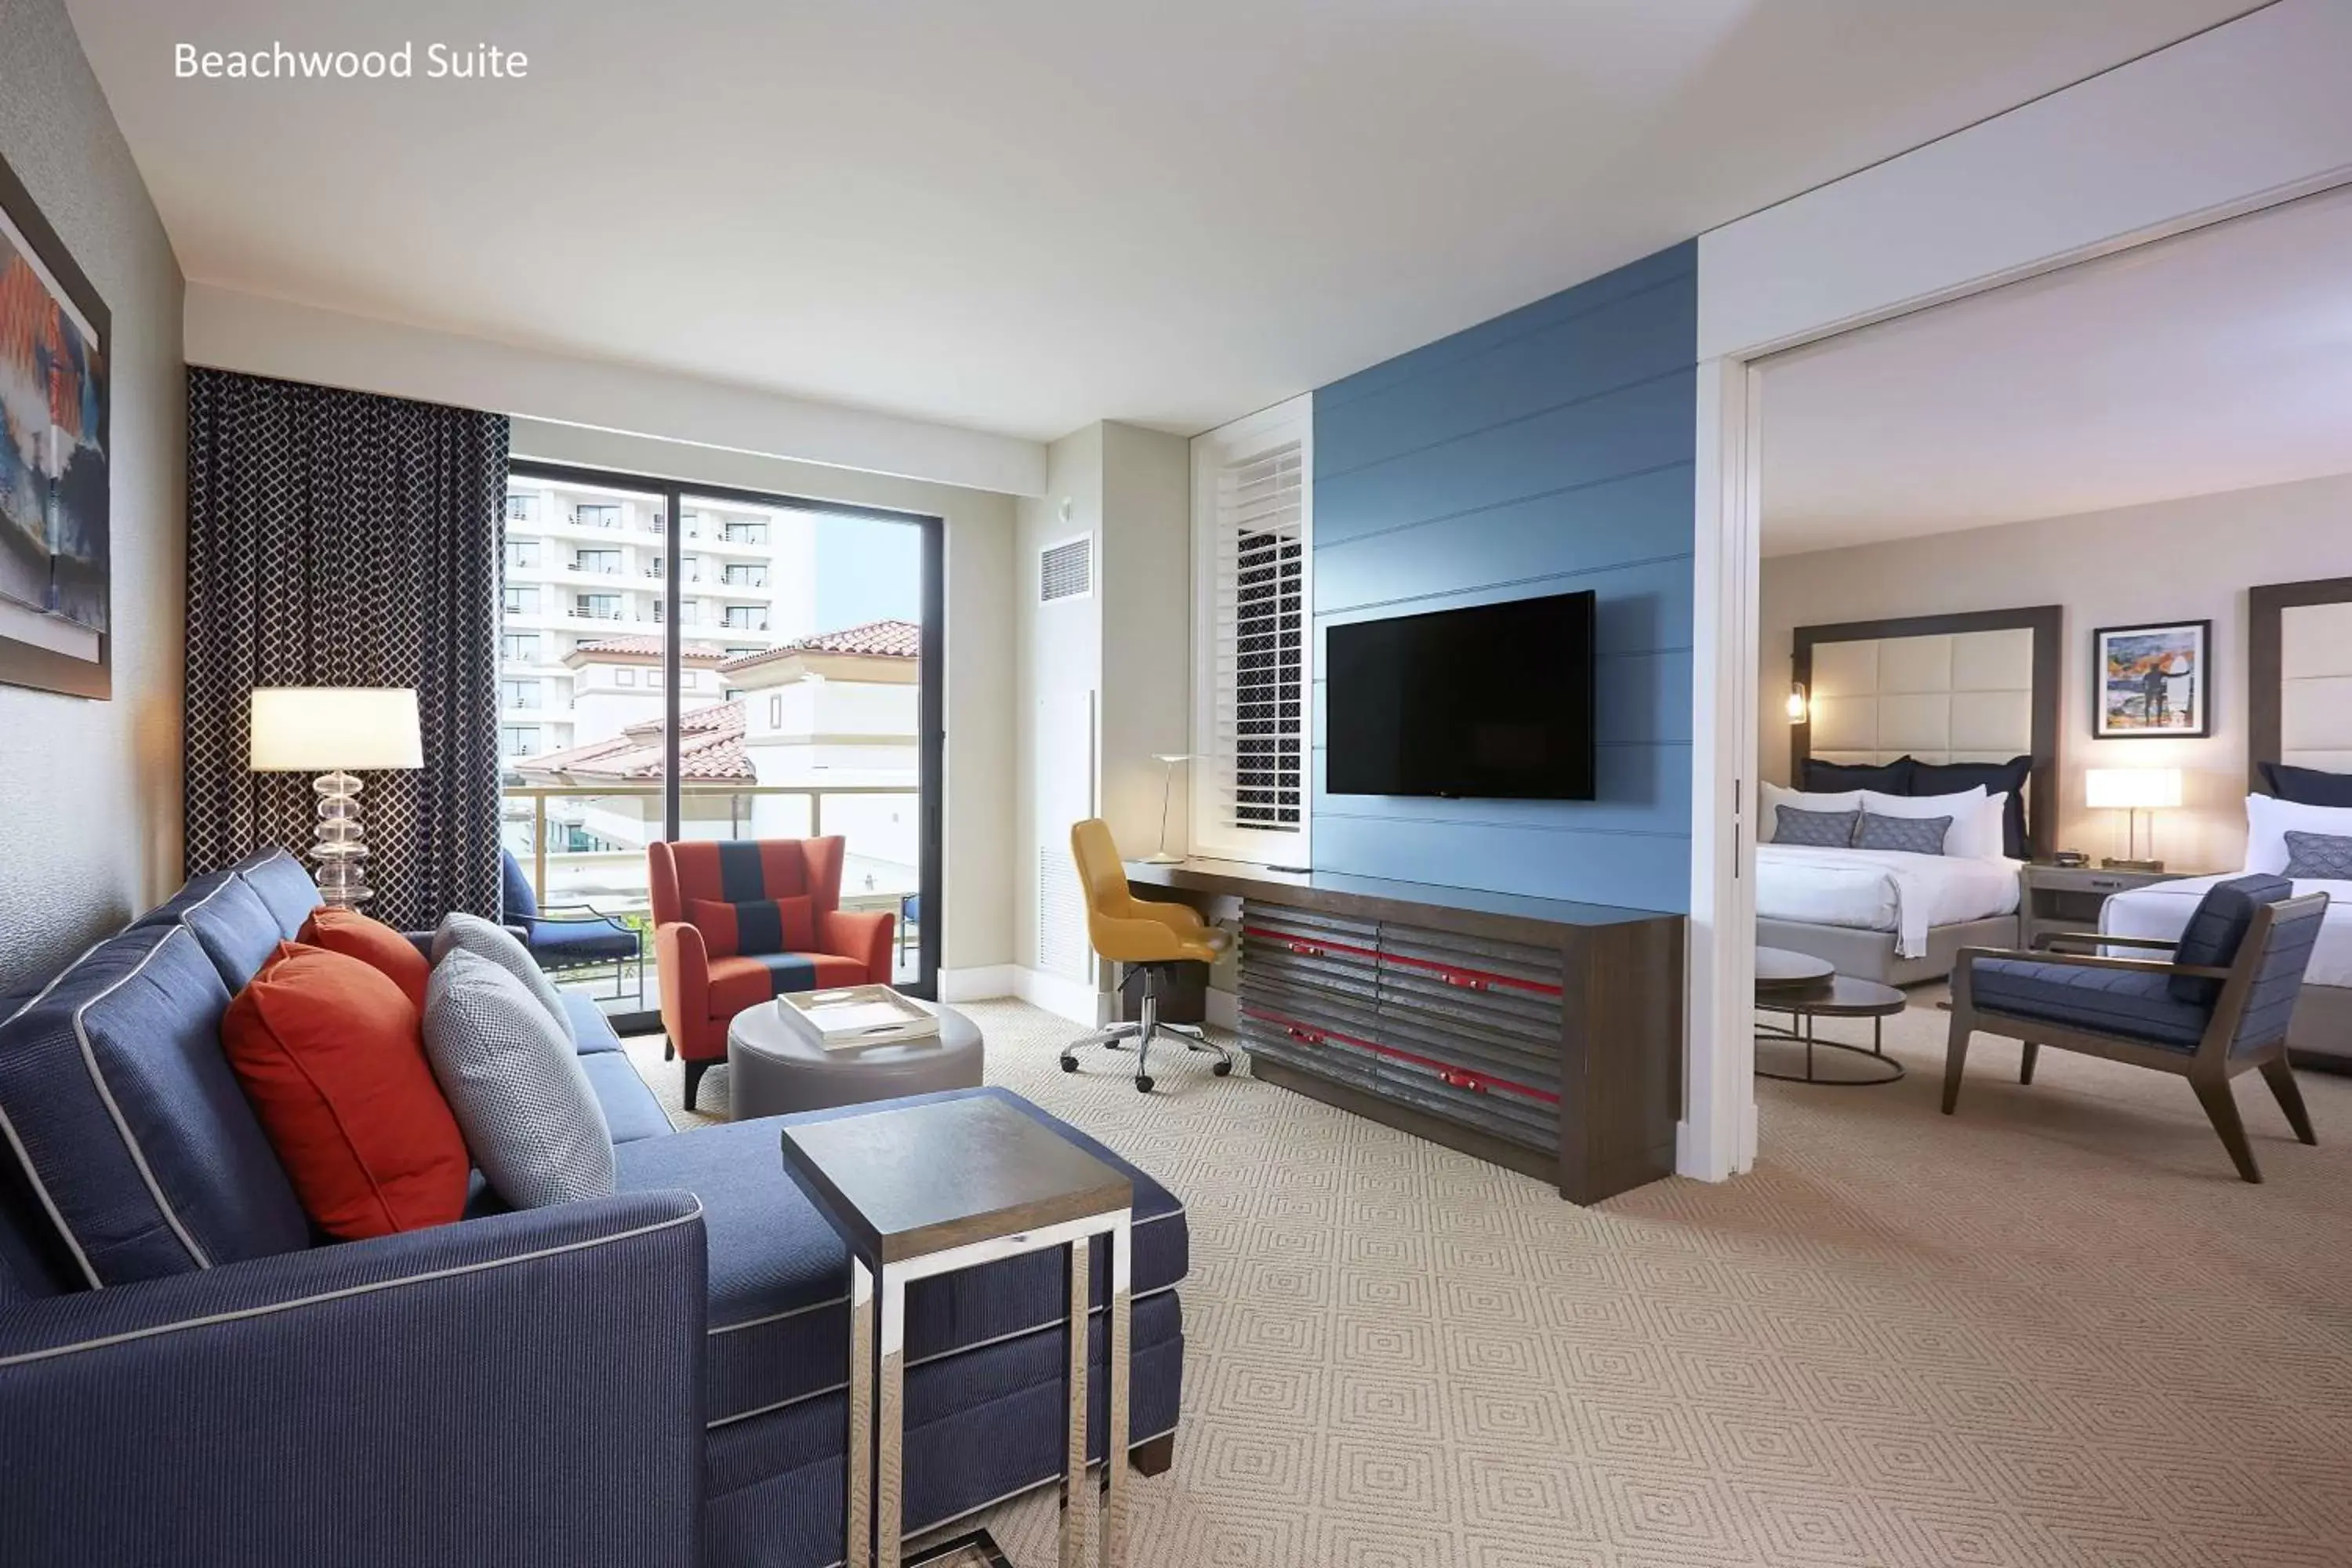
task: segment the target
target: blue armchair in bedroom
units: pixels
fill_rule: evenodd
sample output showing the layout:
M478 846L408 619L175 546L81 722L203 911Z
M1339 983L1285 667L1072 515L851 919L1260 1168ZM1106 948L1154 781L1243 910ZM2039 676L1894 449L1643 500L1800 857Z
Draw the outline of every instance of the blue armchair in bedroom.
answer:
M634 983L637 1000L643 1000L643 932L616 915L604 914L585 904L541 906L528 877L512 852L501 849L503 921L523 934L527 948L544 972L559 983L573 973L611 966L615 997Z
M2286 1056L2286 1033L2328 902L2324 892L2294 898L2292 883L2278 876L2251 875L2217 884L2204 894L2179 942L2095 934L2052 938L2052 943L2169 952L2168 961L2065 952L1962 949L1956 957L1942 1111L1955 1112L1971 1037L1978 1029L2022 1041L2020 1083L2031 1085L2040 1047L2048 1046L2186 1077L2244 1181L2263 1180L2234 1099L2231 1079L2249 1070L2260 1071L2298 1140L2308 1145L2318 1142Z

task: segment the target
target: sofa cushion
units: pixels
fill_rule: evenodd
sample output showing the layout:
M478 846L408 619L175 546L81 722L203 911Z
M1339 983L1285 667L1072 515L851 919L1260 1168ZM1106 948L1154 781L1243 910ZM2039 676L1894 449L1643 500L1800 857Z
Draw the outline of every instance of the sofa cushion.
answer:
M278 942L294 934L282 927L253 886L233 870L224 869L197 878L133 923L132 930L183 924L192 931L230 994L241 989L274 952Z
M659 1101L625 1053L616 1050L583 1053L579 1060L604 1114L611 1140L616 1145L644 1138L672 1134L674 1130Z
M783 1125L858 1114L871 1107L850 1107L695 1129L624 1144L615 1150L617 1186L625 1193L685 1189L703 1200L708 1241L710 1300L708 1409L713 1422L781 1405L837 1385L842 1377L847 1335L846 1248L782 1170L780 1135ZM950 1276L918 1281L908 1291L907 1341L910 1364L1058 1321L1066 1307L1061 1260L1048 1252L1016 1258ZM1139 1296L1172 1288L1187 1271L1188 1240L1181 1205L1157 1182L1090 1139L1005 1089L983 1087L896 1100L898 1106L988 1094L1046 1122L1130 1176L1135 1185L1131 1290ZM1108 1303L1107 1247L1091 1258L1093 1299L1098 1308Z
M313 879L295 857L280 847L257 851L226 868L247 881L270 910L285 938L294 937L312 910L324 903Z
M2168 974L2154 970L2115 970L2017 958L1990 957L1976 959L1970 971L1970 992L1977 1005L2006 1014L2125 1037L2173 1049L2194 1050L2211 1014L2209 1005L2179 1000L2168 985Z
M2293 897L2294 888L2288 879L2266 873L2253 873L2214 884L2203 894L2189 920L2174 952L2178 963L2202 967L2229 968L2233 963L2258 906ZM2175 976L2168 985L2174 998L2210 1008L2219 996L2221 982L2208 977Z
M165 923L138 927L92 951L44 994L0 1026L0 1104L38 1194L84 1278L91 1285L125 1283L306 1247L310 1234L303 1210L220 1046L218 1030L230 994L190 926Z
M347 1238L381 1236L452 1222L461 1214L470 1168L467 1147L423 1053L417 1009L394 980L361 958L288 942L230 1004L220 1030L225 1051L310 1216L329 1235Z
M455 948L435 964L424 1020L425 1051L476 1162L503 1199L519 1207L534 1207L609 1194L614 1190L612 1141L601 1107L569 1035L510 971L468 948Z
M321 906L309 912L302 922L296 939L301 942L350 957L365 963L395 984L415 1009L422 1010L431 970L429 960L400 932L352 909Z
M710 1016L726 1019L786 993L866 983L866 964L856 959L823 953L798 952L735 956L710 960L708 971Z
M583 1055L622 1051L622 1043L595 998L578 993L560 990L558 996L577 1049Z
M577 1046L575 1026L561 994L514 933L498 924L461 911L446 914L435 936L431 960L437 967L453 951L466 950L505 970L523 985Z

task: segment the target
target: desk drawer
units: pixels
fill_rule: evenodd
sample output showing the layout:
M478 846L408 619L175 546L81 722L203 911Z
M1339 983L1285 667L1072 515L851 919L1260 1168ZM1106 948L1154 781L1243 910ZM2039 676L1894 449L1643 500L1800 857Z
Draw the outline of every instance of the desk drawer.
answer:
M1381 1053L1376 1092L1439 1117L1539 1150L1556 1152L1560 1143L1558 1096L1524 1084L1439 1062L1391 1047Z
M1374 1089L1376 1056L1362 1041L1334 1032L1319 1022L1311 1023L1244 999L1238 1008L1237 1032L1246 1051L1251 1055L1366 1091Z
M1349 921L1283 907L1246 902L1244 910L1241 965L1244 995L1255 983L1280 988L1287 994L1324 994L1341 1003L1369 1010L1377 1006L1379 975L1378 929L1372 922Z
M1539 1039L1514 1030L1492 1027L1483 1019L1454 1008L1433 1008L1406 1004L1392 993L1383 997L1378 1017L1378 1038L1441 1063L1490 1075L1557 1095L1559 1086L1560 1042L1557 1019L1549 1037Z

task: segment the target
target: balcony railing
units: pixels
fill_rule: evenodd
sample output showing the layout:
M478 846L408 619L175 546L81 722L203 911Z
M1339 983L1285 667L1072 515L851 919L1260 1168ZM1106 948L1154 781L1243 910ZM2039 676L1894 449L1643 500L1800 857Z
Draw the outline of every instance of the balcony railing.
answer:
M571 612L575 618L605 621L618 621L624 618L623 610L618 606L601 606L577 602Z

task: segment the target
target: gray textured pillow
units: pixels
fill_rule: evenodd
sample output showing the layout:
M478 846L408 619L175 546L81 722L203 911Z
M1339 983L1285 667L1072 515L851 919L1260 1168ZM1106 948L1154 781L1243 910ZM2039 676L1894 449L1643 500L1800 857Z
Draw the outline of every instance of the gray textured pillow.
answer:
M1845 847L1851 846L1859 811L1832 812L1801 810L1783 805L1777 809L1773 843L1786 845Z
M1952 816L1916 817L1895 816L1863 811L1856 837L1856 847L1863 849L1904 852L1939 856L1944 854L1947 835L1953 820Z
M554 986L519 940L500 925L472 914L453 911L444 918L435 935L432 956L436 966L453 951L464 950L494 963L519 980L555 1020L565 1038L577 1047L577 1032Z
M520 980L499 964L464 948L455 948L435 964L422 1022L426 1055L476 1163L500 1198L520 1209L613 1194L615 1178L610 1130L575 1048Z
M2291 879L2352 880L2352 837L2326 835L2288 830L2284 834L2289 858L2283 874Z

